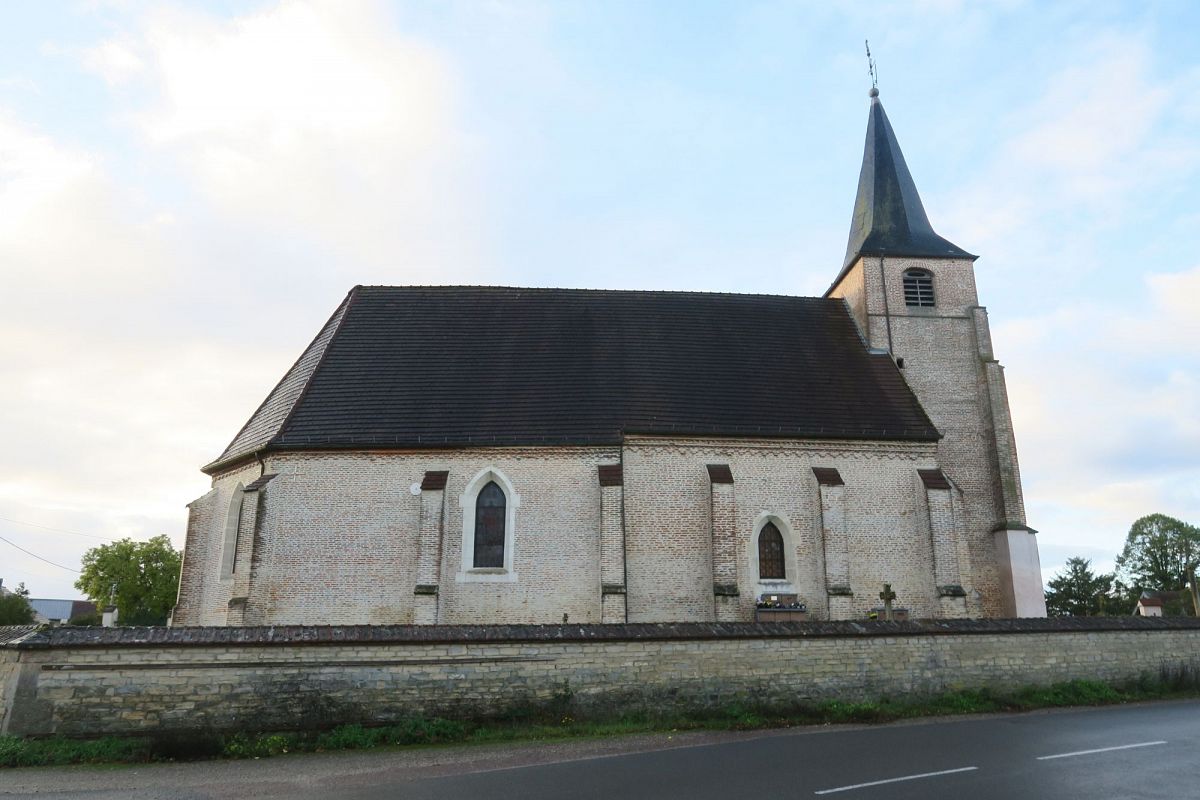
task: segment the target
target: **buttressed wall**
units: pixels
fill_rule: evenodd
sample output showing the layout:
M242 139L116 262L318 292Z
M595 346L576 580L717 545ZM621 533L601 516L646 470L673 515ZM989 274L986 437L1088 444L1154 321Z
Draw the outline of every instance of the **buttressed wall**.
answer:
M903 374L943 437L937 447L937 459L959 499L959 524L973 557L973 590L979 592L983 613L990 616L1045 616L1035 534L1026 524L1014 438L1002 369L992 351L986 309L979 305L975 292L973 263L969 260L866 256L859 260L829 295L845 298L871 347L890 353L902 367ZM931 273L936 305L927 308L905 305L904 274L914 268Z
M921 476L939 472L935 445L853 442L669 440L642 436L619 448L486 449L454 452L278 454L255 466L215 477L213 490L193 503L179 600L173 625L444 623L674 622L754 619L755 600L764 593L797 594L815 620L863 617L877 606L881 585L891 582L899 605L916 618L979 615L981 606L958 587L976 585L959 492L929 487ZM498 481L508 497L511 568L476 570L464 553L473 532L472 496L483 479ZM781 531L784 544L784 577L763 579L759 571L757 537L768 521Z

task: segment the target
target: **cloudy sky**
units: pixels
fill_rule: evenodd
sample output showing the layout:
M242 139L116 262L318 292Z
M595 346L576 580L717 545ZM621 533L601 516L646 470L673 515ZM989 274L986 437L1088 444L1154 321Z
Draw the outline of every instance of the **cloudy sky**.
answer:
M22 553L19 547L68 568L100 540L166 534L182 546L187 503L208 488L199 466L217 455L354 284L456 283L821 294L837 272L844 252L868 109L864 37L879 60L881 95L936 230L973 253L998 355L1007 368L1030 522L1038 530L1047 575L1075 554L1108 569L1133 519L1156 511L1200 522L1200 75L1200 6L1192 2L826 2L576 1L138 3L5 3L0 10L0 538L0 577L44 597L74 597L73 573Z

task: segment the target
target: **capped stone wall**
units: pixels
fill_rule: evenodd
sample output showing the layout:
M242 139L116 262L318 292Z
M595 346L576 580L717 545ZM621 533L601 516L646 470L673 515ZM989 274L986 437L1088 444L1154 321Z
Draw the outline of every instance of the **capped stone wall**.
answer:
M386 723L408 716L493 717L523 710L552 708L583 716L609 716L640 709L667 711L740 705L787 706L828 699L854 700L985 687L998 689L1084 679L1118 682L1200 667L1200 619L1130 618L1053 620L952 620L920 623L682 624L531 626L413 626L70 629L25 630L0 647L0 734L30 735L298 729L350 723Z

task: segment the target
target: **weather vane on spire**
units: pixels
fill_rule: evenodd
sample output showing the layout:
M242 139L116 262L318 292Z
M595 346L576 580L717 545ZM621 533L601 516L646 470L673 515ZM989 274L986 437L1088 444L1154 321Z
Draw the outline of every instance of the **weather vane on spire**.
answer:
M870 93L872 97L878 96L877 81L877 68L869 47L869 40L864 40L868 62L869 74L871 78L872 86Z

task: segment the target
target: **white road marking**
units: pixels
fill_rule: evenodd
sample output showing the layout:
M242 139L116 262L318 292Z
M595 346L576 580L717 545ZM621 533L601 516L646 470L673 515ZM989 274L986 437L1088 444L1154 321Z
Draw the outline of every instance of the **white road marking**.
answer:
M882 780L815 791L815 795L822 795L898 782L907 781L930 777L959 773L977 770L977 766L970 766L961 768L917 774Z
M1037 760L1047 760L1099 753L1120 750L1153 746L1166 744L1166 741L1160 740L1118 746L1071 752L1045 756L1037 757Z

